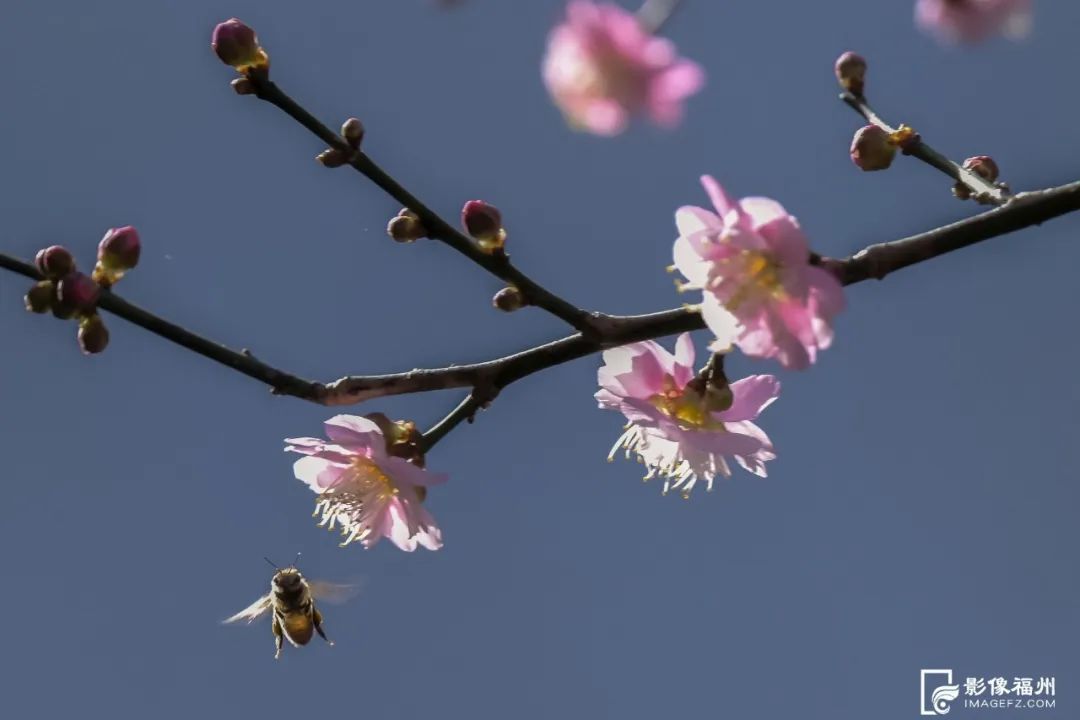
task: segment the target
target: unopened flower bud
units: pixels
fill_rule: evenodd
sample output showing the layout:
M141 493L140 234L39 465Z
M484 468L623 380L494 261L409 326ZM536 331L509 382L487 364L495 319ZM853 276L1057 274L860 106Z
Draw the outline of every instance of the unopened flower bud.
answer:
M864 171L874 171L886 169L891 165L896 152L896 146L893 142L889 133L874 125L867 125L857 131L853 139L850 150L850 156L855 165Z
M345 140L354 148L359 148L364 135L365 129L361 121L355 117L351 117L342 124L341 133Z
M841 87L857 96L862 96L864 89L864 85L867 68L866 60L861 56L853 52L849 51L842 54L836 61L834 68L834 72Z
M325 167L330 168L337 168L345 165L349 162L349 158L338 149L328 148L316 156L316 160Z
M463 206L462 215L462 223L469 235L476 239L481 248L489 252L503 247L506 239L506 232L502 225L501 213L493 206L483 201L477 200L470 200Z
M102 286L110 287L120 280L127 272L137 266L141 252L141 241L135 228L131 226L109 229L99 244L97 262L92 273L93 280Z
M58 307L66 318L75 315L86 315L92 313L99 298L100 288L96 282L81 272L74 272L61 279L56 285L56 298L54 304L54 313Z
M37 283L31 287L24 298L26 310L36 313L46 313L51 309L55 295L56 290L55 285L52 281L46 280Z
M427 233L426 229L418 218L410 212L396 216L389 221L387 228L387 232L390 237L396 241L406 243L425 237Z
M233 18L215 26L212 36L212 48L222 62L235 68L238 72L245 73L254 69L266 69L269 65L269 58L259 44L254 30L236 18Z
M248 95L255 94L256 91L254 86L250 80L246 77L238 77L231 81L231 86L238 95Z
M49 279L57 280L69 274L75 270L76 264L72 254L62 246L54 245L39 251L35 257L35 266L42 275Z
M995 161L990 156L977 156L966 159L963 165L964 168L970 170L989 182L995 182L999 176L999 169Z
M95 313L84 317L80 320L77 335L78 344L83 353L88 355L100 353L107 347L109 340L109 333L102 318Z
M505 312L512 312L521 308L526 304L523 293L516 287L511 285L503 288L494 295L493 300L493 306L498 309Z
M125 226L118 228L112 228L108 230L100 242L98 248L98 261L111 270L127 271L136 267L139 261L141 253L141 242L137 230L131 226Z
M962 182L956 182L952 188L952 194L957 198L961 200L966 200L972 198L972 193L968 187Z

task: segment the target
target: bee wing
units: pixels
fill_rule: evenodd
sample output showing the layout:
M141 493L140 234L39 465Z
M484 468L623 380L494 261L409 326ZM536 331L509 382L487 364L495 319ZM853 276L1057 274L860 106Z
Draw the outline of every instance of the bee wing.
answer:
M223 621L223 625L243 620L250 623L263 615L271 609L271 595L268 594L261 597L249 606L232 616Z
M356 596L360 591L360 583L355 583L341 584L322 581L311 581L309 584L309 589L313 598L320 601L334 604L344 602Z

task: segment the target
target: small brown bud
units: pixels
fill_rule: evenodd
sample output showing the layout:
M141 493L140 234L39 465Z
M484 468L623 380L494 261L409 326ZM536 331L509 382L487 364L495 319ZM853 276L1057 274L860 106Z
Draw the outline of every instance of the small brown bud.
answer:
M516 287L511 285L503 288L494 295L493 300L493 305L495 308L505 312L511 312L521 309L526 303L523 293Z
M886 169L891 165L896 152L896 146L886 131L874 125L867 125L857 131L853 138L850 150L850 155L854 164L864 171L874 171Z
M40 250L35 257L35 265L39 272L48 279L57 280L73 272L77 267L73 256L67 249L61 246L55 245Z
M970 170L989 182L995 182L999 176L999 169L995 161L990 156L977 156L966 159L963 164L963 168Z
M237 95L250 95L255 93L254 85L251 82L247 77L238 77L231 81L231 85Z
M396 216L389 221L387 228L387 232L390 237L396 241L406 243L425 237L427 233L426 229L420 221L411 213Z
M95 313L84 317L80 320L77 335L78 344L83 353L88 355L100 353L107 347L109 340L109 333L101 316Z
M841 87L857 96L861 96L864 91L864 85L867 68L866 60L861 56L849 50L838 57L834 66L834 72Z
M952 194L957 198L961 200L967 200L972 197L972 193L968 187L962 182L956 182L952 188Z
M336 168L347 164L349 160L344 153L337 149L330 148L320 153L315 159L326 168Z
M56 291L55 285L52 281L46 280L37 283L30 288L24 299L26 309L31 312L38 313L47 313L52 307Z
M354 148L359 148L364 135L365 129L361 121L355 117L351 117L342 124L341 133L345 140Z

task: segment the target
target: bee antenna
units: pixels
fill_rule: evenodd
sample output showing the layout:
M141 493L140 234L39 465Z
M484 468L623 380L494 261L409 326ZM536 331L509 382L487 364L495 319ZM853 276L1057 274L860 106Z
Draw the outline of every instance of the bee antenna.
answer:
M301 556L301 552L297 552L293 565L294 568L298 566L298 562Z
M264 560L269 564L276 569L280 569L279 567L268 558L264 557Z

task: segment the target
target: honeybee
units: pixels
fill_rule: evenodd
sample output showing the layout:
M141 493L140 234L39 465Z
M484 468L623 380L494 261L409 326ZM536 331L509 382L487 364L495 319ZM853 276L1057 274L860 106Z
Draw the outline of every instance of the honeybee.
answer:
M272 630L275 640L275 659L279 659L283 648L283 640L287 640L295 647L306 645L317 632L330 646L334 644L324 632L322 615L315 605L315 598L332 602L344 601L354 594L356 586L305 580L296 566L296 561L289 567L279 568L267 559L276 570L272 578L270 591L246 608L223 621L224 625L242 620L250 623L271 611L272 616Z

